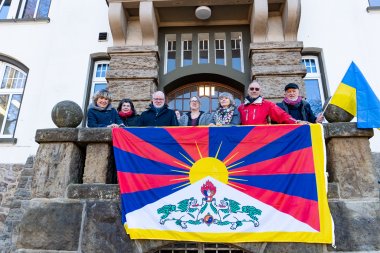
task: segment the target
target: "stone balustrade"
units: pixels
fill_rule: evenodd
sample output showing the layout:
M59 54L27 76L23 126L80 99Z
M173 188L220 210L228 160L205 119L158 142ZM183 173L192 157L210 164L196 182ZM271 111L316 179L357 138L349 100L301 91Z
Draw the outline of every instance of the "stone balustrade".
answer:
M123 230L120 220L119 195L112 149L112 130L107 128L59 128L37 130L36 141L40 144L34 163L34 174L32 182L32 196L15 238L19 252L33 252L38 249L42 252L51 252L48 250L62 250L69 252L101 252L152 252L156 249L169 243L168 241L140 240L130 240ZM330 123L324 125L324 129L327 158L327 170L329 174L329 204L335 225L336 250L329 245L294 243L243 243L234 245L249 252L303 252L331 252L335 251L354 252L376 252L380 250L380 241L378 237L380 222L379 188L369 146L369 140L373 135L373 129L356 129L356 123Z

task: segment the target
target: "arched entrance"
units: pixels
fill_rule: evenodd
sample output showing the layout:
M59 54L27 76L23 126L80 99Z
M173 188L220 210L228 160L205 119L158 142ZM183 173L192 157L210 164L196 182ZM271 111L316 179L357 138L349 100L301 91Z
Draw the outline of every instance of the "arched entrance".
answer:
M199 82L189 83L178 88L172 91L167 94L168 104L171 109L176 109L182 112L186 112L190 111L189 104L191 96L199 96L201 100L201 111L212 112L216 110L218 106L218 97L221 92L229 92L234 96L236 105L240 105L243 100L244 96L242 92L225 84L217 82L209 81L201 81Z
M249 252L232 246L232 245L223 244L207 243L192 243L188 242L190 243L176 243L168 245L154 252L155 253L249 253Z

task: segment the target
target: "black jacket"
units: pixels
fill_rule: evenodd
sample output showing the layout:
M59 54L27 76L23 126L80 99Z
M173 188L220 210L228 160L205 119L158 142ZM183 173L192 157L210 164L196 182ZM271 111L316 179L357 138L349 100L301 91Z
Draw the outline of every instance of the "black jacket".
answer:
M145 112L141 113L140 120L140 126L178 126L178 123L176 115L174 111L170 109L167 108L169 107L165 104L157 114L157 112L156 108L151 103L149 107Z
M123 124L127 127L139 126L139 121L140 115L133 115L133 116L125 118L120 117L123 122Z
M302 100L299 105L294 106L286 104L285 102L277 103L278 106L297 120L301 120L311 122L309 123L314 123L316 122L316 118L312 110L310 105L307 101L303 100Z
M92 104L90 104L87 115L87 126L91 128L96 127L107 127L108 125L115 124L122 124L122 122L116 110L110 105L108 105L106 109L101 109L97 107Z

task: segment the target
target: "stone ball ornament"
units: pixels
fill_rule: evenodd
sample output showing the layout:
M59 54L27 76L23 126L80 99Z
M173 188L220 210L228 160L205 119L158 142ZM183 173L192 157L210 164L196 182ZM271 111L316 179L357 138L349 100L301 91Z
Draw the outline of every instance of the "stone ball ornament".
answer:
M324 114L324 116L327 121L331 123L340 122L350 122L354 117L354 115L353 115L341 108L337 106L332 104L328 104Z
M67 128L76 128L81 122L83 118L83 113L81 107L73 101L66 100L58 103L54 106L51 113L51 117L55 125L60 128L66 127Z

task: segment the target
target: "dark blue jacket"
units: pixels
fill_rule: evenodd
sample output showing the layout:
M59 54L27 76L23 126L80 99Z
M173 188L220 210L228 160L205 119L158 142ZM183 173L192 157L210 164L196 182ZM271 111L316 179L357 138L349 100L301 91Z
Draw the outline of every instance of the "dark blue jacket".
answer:
M149 108L141 114L140 119L140 126L178 126L178 121L176 115L174 111L170 109L167 108L169 107L165 104L157 114L157 112L156 108L151 103L149 107Z
M108 105L108 107L103 110L97 107L92 104L90 104L87 115L87 126L91 128L98 127L106 127L109 125L113 124L117 124L119 125L123 123L120 118L116 110L110 105Z
M316 122L316 118L312 110L310 105L307 101L303 100L298 105L294 106L286 104L285 102L277 103L278 106L297 120L301 120L311 122L309 123L314 123Z
M140 115L133 115L133 116L125 118L120 117L123 123L126 127L131 126L139 126L139 121Z

